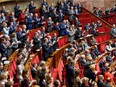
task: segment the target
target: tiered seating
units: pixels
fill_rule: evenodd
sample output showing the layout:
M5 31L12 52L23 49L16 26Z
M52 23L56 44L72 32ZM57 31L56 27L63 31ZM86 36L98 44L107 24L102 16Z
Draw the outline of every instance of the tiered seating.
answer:
M100 20L102 23L103 25L104 26L98 29L101 33L102 32L104 33L97 36L96 37L97 42L100 43L99 46L101 52L104 52L105 51L105 47L106 41L107 43L110 39L110 33L109 32L111 28L111 25L110 25L101 19L98 18L89 12L85 9L84 10L85 14L83 13L79 15L79 18L82 24L84 25L88 22L93 22L91 21L97 22L95 21ZM64 52L60 52L65 49L63 48L62 48L59 50L54 52L53 55L54 55L51 60L50 63L51 63L51 61L54 63L54 66L59 68L59 66L60 68L61 66L60 71L62 71L62 68L64 68L60 65L60 61L58 60L62 59L61 55L62 56ZM99 66L98 66L100 61L103 57L104 56L106 55L106 53L104 54L96 59L96 60L93 61L97 63L96 69L99 71L100 74L100 70ZM80 77L83 77L83 75L82 75L84 70L84 69L82 68L84 67L79 66L77 62L77 68L78 66L80 70L81 69L83 69L83 70L81 70L81 74ZM60 74L58 75L61 80L62 76L61 78L62 74L61 72L58 72ZM86 22L85 19L88 20ZM86 18L87 16L89 18ZM91 38L90 36L89 39ZM84 20L84 16L85 18ZM64 71L63 73L64 74Z

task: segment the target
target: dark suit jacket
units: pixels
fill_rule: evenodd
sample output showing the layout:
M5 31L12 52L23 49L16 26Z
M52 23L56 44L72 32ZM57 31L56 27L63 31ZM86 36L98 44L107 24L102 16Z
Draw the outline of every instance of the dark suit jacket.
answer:
M15 6L14 8L15 16L16 18L20 16L21 11L19 9L20 7L19 6Z
M67 67L67 71L65 72L67 72L67 76L68 82L74 82L75 70L73 66L72 65L68 65Z
M39 38L34 36L33 40L34 48L35 50L40 49L41 45L41 40L39 40L37 39Z
M50 50L49 52L50 48L47 43L43 43L42 47L43 55L44 59L45 58L46 61L47 59L50 55Z
M81 87L90 87L89 84L85 84L83 82Z
M92 79L92 81L95 81L96 77L96 75L90 68L87 72L87 77L90 79Z
M2 55L2 57L7 57L7 52L8 50L5 44L4 43L0 43L0 52Z
M98 87L104 87L104 83L105 85L104 81L100 80L99 79L97 83Z
M29 12L31 13L35 13L35 8L36 8L33 4L29 4Z
M28 78L24 78L22 82L21 81L21 86L19 87L29 87L29 79Z
M37 70L33 68L31 68L31 70L32 78L35 79L36 78Z
M112 62L113 60L111 55L107 55L109 56L106 56L106 60L109 62Z

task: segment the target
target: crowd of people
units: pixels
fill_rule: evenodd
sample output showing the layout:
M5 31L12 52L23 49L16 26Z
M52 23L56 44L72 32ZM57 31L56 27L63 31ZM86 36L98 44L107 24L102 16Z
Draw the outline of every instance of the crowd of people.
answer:
M20 9L20 6L17 2L15 6L14 5L14 10L11 14L9 18L8 16L9 12L5 9L5 6L3 6L0 12L0 30L3 34L0 35L0 87L12 87L14 83L19 83L21 87L30 87L34 84L36 84L41 87L61 87L61 84L59 80L53 80L53 76L52 78L48 65L47 67L45 63L53 52L57 49L58 49L58 42L60 38L60 36L63 36L68 35L68 41L71 42L70 47L66 49L66 51L64 55L64 59L67 61L66 70L67 80L69 87L106 87L108 86L106 85L110 85L110 81L114 78L106 78L107 77L107 73L111 71L109 67L114 62L113 57L110 52L116 48L116 42L113 43L109 42L106 47L106 52L108 52L108 56L104 57L102 61L100 61L100 67L102 70L102 75L99 75L98 79L98 83L94 82L97 77L97 73L95 69L96 64L97 63L93 62L96 58L100 56L101 54L98 48L98 44L96 41L94 36L97 36L100 32L96 29L103 26L101 21L98 20L97 22L88 23L84 26L84 30L82 27L82 23L77 16L83 12L83 6L80 2L76 3L71 0L67 1L67 0L62 1L58 0L56 7L52 2L50 6L47 1L43 0L41 8L40 13L36 13L36 9L37 7L35 6L33 1L30 1L30 3L28 7L24 11ZM9 78L8 76L8 72L4 70L4 65L8 63L6 62L13 52L17 51L16 50L18 51L18 55L16 74L14 77L14 80ZM38 52L42 47L43 59L38 66L36 63L32 64L31 71L31 73L33 80L30 82L28 77L29 71L24 68L27 61L30 57L33 52ZM84 67L84 76L87 76L81 79L79 76L80 70L76 71L75 66L75 61L76 61L79 60L79 64ZM41 28L41 31L39 30L33 34L35 35L31 41L28 35L28 33L32 30L37 28ZM89 43L86 39L83 39L79 41L81 42L74 41L77 40L90 34L94 35ZM111 30L112 39L116 37L116 27L114 24ZM59 32L59 37L55 32L52 37L48 34L54 30L56 30ZM116 56L116 49L112 55ZM84 51L86 52L82 55L79 55L79 54ZM67 20L64 16L68 16ZM33 47L34 51L31 51ZM115 72L112 73L115 75ZM105 81L104 83L104 78L105 77ZM113 86L109 86L107 87L112 87ZM18 26L22 25L22 27ZM105 86L100 86L103 85Z
M107 19L111 16L112 12L114 14L116 14L116 5L115 5L111 8L106 8L104 12L101 8L98 8L94 7L93 9L93 13L97 16L101 18L103 17L103 14L107 20L109 20Z

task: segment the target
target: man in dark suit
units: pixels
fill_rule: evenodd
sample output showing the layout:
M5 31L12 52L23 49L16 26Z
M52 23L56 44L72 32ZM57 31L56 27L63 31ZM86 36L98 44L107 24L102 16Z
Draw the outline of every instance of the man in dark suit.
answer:
M94 52L96 56L102 55L101 54L97 46L98 45L95 45Z
M48 36L48 45L50 45L49 53L52 54L54 51L54 47L53 49L54 42L53 44L51 36Z
M54 52L58 47L58 40L59 40L56 33L54 33L54 35L52 39L53 45Z
M40 50L41 44L41 37L39 37L38 32L35 32L35 35L33 39L34 49L36 52L39 48Z
M114 23L113 26L111 29L111 38L116 38L116 25Z
M7 45L5 43L5 39L3 38L2 37L0 44L0 52L2 55L2 57L7 57L7 50L8 52Z
M48 5L49 6L46 0L43 0L42 5L43 7L43 4L46 8L47 9L48 9Z
M17 18L20 16L21 12L20 7L18 3L17 2L14 8L15 16Z
M105 14L106 19L107 21L110 16L110 12L109 8L106 8L105 13Z
M30 14L27 18L27 21L26 21L28 29L31 29L29 30L33 29L33 21L34 23L33 18L33 14L31 12Z
M111 10L111 13L116 13L116 6L115 4Z
M33 17L34 23L34 27L35 29L39 27L40 27L40 19L38 18L38 14L35 14L34 19Z
M98 87L104 87L104 83L105 85L104 80L104 76L103 75L99 75L97 83Z
M107 62L113 63L111 62L113 62L113 58L110 52L109 52L107 56L106 57Z
M62 36L66 35L67 30L66 29L66 20L64 20L62 24L61 22L60 29L60 35Z
M69 87L73 87L74 85L74 78L75 74L74 61L71 61L71 62L67 68L67 78L69 85Z
M47 61L47 60L50 55L50 50L49 52L51 44L48 44L48 39L46 37L42 46L43 56L45 61Z
M82 27L79 27L78 30L77 30L75 35L76 39L78 39L82 37Z
M5 6L2 6L1 13L4 13L6 17L7 14L7 10L6 12Z
M102 13L101 8L99 8L97 14L98 17L102 17Z
M102 70L102 73L103 75L106 70L105 64L106 62L106 58L104 56L102 60L101 60L99 65Z
M83 13L82 12L83 4L82 6L81 2L78 2L77 6L79 13Z
M34 78L35 80L37 73L37 69L36 71L37 64L35 63L33 64L32 65L31 72L33 80Z
M34 14L35 12L35 8L36 8L33 2L34 1L30 1L29 8L29 12Z
M58 21L61 22L63 21L63 16L64 16L61 9L60 11L59 9L58 17Z

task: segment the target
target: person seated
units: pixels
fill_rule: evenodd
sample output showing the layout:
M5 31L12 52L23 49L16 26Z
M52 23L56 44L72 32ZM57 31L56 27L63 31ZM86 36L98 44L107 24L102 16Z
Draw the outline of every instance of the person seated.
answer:
M29 8L29 12L34 14L35 12L36 6L35 6L33 1L30 1Z
M107 44L105 48L105 52L111 52L113 49L110 42L107 42Z
M86 33L89 34L90 33L90 29L91 29L90 23L86 23L88 24L85 26Z
M116 38L116 25L114 23L113 26L111 29L111 38Z
M92 22L90 25L92 29L95 27L95 22Z
M94 52L94 48L91 48L90 53L93 60L97 58L96 54Z
M95 37L92 37L90 41L90 43L92 46L97 45L97 41L96 41Z
M91 35L92 34L96 36L98 35L98 30L96 29L97 27L96 23L93 29L92 27Z
M113 63L113 58L115 57L111 55L111 52L109 52L106 56L106 61L110 63Z
M97 24L97 28L100 27L102 27L102 23L99 19L96 24Z

